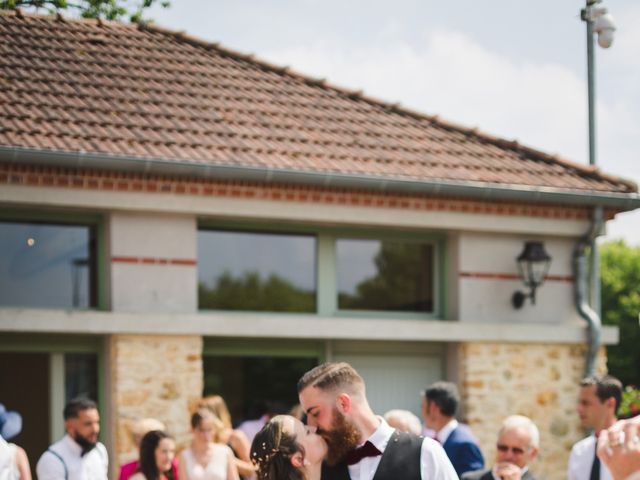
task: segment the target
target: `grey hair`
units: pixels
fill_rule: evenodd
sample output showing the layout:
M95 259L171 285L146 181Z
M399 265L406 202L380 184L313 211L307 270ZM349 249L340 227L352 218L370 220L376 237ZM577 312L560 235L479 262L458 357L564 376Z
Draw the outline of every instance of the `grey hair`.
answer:
M422 435L422 426L421 422L417 416L408 410L394 409L384 413L384 419L392 426L402 431L407 431L418 435ZM397 423L393 421L394 419L398 422Z
M511 415L505 419L499 432L499 436L505 429L512 429L521 428L527 431L529 439L529 446L537 448L539 447L539 431L537 427L531 419L522 415Z

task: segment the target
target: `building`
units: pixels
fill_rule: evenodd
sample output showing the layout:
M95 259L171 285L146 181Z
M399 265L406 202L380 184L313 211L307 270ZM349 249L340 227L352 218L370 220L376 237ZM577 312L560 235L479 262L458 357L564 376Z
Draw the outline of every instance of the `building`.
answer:
M581 434L574 410L577 383L584 370L586 327L574 305L575 276L571 259L578 240L589 230L594 209L603 209L605 219L640 206L637 185L536 150L337 87L228 49L161 28L8 13L0 13L0 369L2 401L22 411L26 428L21 441L33 459L62 432L61 406L71 397L84 393L99 399L104 420L104 438L116 463L136 452L130 437L131 424L142 415L161 418L182 444L189 438L188 409L202 393L222 393L238 420L255 400L295 401L295 381L306 369L325 359L350 361L364 374L375 410L402 407L419 412L419 391L435 379L454 379L464 392L465 414L489 455L500 419L513 412L529 415L542 429L543 445L539 471L559 479L571 445ZM538 289L536 303L513 309L511 295L522 288L515 259L530 240L542 241L553 260L545 284ZM617 330L604 328L603 343L616 343Z

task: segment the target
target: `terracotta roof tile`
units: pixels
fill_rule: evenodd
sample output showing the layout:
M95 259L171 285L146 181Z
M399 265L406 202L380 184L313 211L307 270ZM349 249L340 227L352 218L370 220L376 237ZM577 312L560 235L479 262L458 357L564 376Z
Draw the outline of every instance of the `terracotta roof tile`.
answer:
M0 142L4 146L144 157L169 161L263 167L430 180L436 179L616 192L636 191L633 184L507 141L350 91L200 40L156 27L9 13L0 13Z

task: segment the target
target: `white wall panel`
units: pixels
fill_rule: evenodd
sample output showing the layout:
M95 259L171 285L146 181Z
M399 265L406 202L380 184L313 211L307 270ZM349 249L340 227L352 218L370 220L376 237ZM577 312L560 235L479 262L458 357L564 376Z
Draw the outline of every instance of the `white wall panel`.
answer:
M410 410L422 419L420 410L421 402L420 392L431 383L442 379L443 364L441 355L403 355L348 353L337 353L333 356L335 361L345 361L351 364L365 380L367 391L367 397L374 412L380 415L391 409L398 408Z

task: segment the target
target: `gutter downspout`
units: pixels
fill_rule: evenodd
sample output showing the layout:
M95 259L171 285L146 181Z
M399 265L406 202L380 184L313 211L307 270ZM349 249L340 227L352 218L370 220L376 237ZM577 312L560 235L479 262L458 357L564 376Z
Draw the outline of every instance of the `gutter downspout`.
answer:
M585 251L587 247L592 247L592 267L591 271L592 299L592 304L595 308L599 308L599 296L600 288L592 288L596 283L600 281L598 257L594 253L593 247L601 231L603 223L603 212L602 207L594 207L593 219L589 229L578 241L573 251L573 265L575 281L575 303L578 313L587 323L586 376L593 375L595 371L595 363L600 343L602 322L598 312L588 304L588 281L587 262Z

